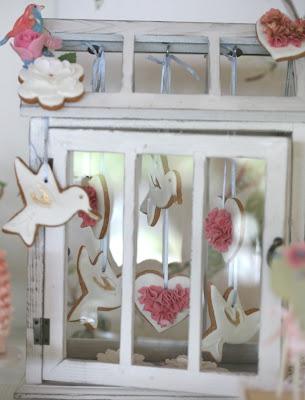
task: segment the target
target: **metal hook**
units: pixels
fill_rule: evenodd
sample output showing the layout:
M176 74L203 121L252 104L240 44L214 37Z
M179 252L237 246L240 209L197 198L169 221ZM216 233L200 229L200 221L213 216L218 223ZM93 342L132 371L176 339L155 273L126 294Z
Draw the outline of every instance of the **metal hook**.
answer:
M275 238L267 253L267 263L270 268L272 263L272 262L276 252L277 248L283 245L284 245L284 241L282 238L276 237L278 238Z
M170 44L167 44L166 52L166 56L169 56L170 52Z

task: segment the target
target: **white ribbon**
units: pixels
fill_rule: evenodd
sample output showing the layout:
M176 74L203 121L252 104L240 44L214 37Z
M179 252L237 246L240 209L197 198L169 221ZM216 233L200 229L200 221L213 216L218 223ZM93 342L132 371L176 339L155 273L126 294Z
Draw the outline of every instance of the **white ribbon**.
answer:
M188 64L177 57L171 54L167 50L167 52L163 59L161 60L151 55L148 56L147 59L160 65L162 65L161 83L160 92L163 94L169 94L171 90L171 62L173 61L175 62L190 74L197 80L200 80L200 78L196 71Z
M105 92L106 63L105 54L104 48L102 46L98 46L90 44L87 44L88 49L96 56L96 58L92 66L92 91L95 92Z

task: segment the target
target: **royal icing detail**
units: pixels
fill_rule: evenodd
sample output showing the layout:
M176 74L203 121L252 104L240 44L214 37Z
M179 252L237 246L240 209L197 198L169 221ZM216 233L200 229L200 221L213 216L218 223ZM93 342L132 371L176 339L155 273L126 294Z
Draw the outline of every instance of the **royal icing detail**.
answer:
M31 246L34 242L37 231L39 226L46 226L51 227L63 225L75 215L78 211L82 210L86 212L93 218L98 219L98 216L92 212L87 194L81 187L73 186L67 188L63 190L57 183L52 170L48 164L43 164L40 168L37 174L31 171L21 159L17 158L15 162L15 171L19 188L24 205L24 207L20 212L4 225L3 230L5 232L19 235L27 246Z
M104 272L102 269L101 254L100 252L92 262L89 256L86 247L82 246L79 251L77 265L77 270L82 294L70 311L68 317L68 321L73 322L79 321L83 324L91 326L95 330L98 324L98 311L109 311L117 308L121 306L121 277L116 275L108 259Z
M53 57L40 57L33 62L27 69L23 68L19 75L20 85L18 91L20 98L25 102L31 104L39 103L44 109L55 110L61 108L66 101L71 102L78 101L84 93L84 85L81 81L84 76L84 70L82 66L78 64L71 64L68 60L61 61Z
M282 61L296 59L305 56L305 19L292 20L286 15L279 10L275 9L271 9L260 18L257 23L256 26L257 35L260 42L276 61Z
M110 196L108 187L107 182L105 176L101 174L102 175L97 175L86 181L85 188L87 192L91 190L92 192L92 203L94 203L94 208L100 217L99 221L95 221L95 223L88 225L82 225L82 227L86 226L90 226L94 235L96 239L100 240L104 238L108 230L110 219L111 211Z
M257 308L245 311L242 306L239 297L232 288L228 289L223 297L214 285L210 285L207 295L208 310L211 323L210 327L204 334L201 346L202 351L211 355L216 362L220 362L222 359L223 346L225 343L232 344L240 344L248 342L259 330L260 316L260 312Z
M138 309L147 321L160 333L169 329L184 320L189 315L189 299L190 281L188 277L184 276L175 276L169 279L167 291L164 287L164 281L163 276L156 272L150 271L152 272L144 272L137 277L135 283L135 302Z
M181 179L180 175L177 171L169 169L167 157L165 156L154 156L152 158L152 168L149 174L149 191L140 208L141 212L147 215L147 221L149 226L155 226L160 218L161 210L168 208L176 202L181 205L182 199Z

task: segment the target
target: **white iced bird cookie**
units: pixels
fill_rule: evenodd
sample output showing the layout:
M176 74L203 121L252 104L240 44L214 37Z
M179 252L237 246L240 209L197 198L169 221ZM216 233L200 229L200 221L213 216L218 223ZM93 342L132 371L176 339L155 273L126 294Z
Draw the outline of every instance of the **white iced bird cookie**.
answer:
M40 57L32 64L27 69L23 68L19 75L19 79L20 85L18 91L19 96L25 103L32 104L39 103L44 109L51 110L57 110L63 107L65 102L75 102L80 100L85 91L82 81L84 76L84 70L82 66L78 64L73 64L66 60L62 61L53 57Z
M68 321L73 322L79 321L84 324L96 329L98 324L98 311L109 311L121 307L121 277L116 275L108 259L104 272L102 269L101 257L102 253L99 253L96 258L92 261L89 256L86 247L82 246L79 251L77 265L77 270L82 294L70 311L68 317Z
M228 198L225 203L225 209L231 214L233 229L233 235L232 242L227 251L222 253L223 258L226 263L228 263L233 260L233 259L241 248L243 243L245 231L245 211L243 205L239 199L235 198Z
M257 309L252 309L245 311L242 306L238 294L234 302L235 293L232 288L227 289L226 293L222 296L214 285L210 285L207 295L208 310L211 323L210 326L203 336L201 347L202 352L209 353L216 362L222 361L223 346L225 343L232 344L240 344L248 342L259 330L260 316L260 311Z
M93 219L98 219L98 216L91 210L88 195L80 186L73 186L63 189L60 188L49 165L42 165L37 174L31 171L25 163L18 157L15 162L15 170L17 181L23 202L25 207L3 226L3 232L20 235L27 246L31 246L34 242L37 231L39 226L46 226L51 227L63 225L68 221L79 211L83 211L89 214Z
M180 175L177 171L169 169L167 157L165 156L152 156L153 165L149 175L149 192L142 204L140 208L141 212L147 215L147 221L149 226L155 226L158 221L161 214L161 210L168 208L175 203L182 204L182 198L181 179Z

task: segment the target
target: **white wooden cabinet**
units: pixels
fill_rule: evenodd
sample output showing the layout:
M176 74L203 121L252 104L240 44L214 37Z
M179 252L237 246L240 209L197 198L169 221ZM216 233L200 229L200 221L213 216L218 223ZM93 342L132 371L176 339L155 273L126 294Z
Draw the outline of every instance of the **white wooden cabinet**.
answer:
M304 183L305 72L303 59L295 62L297 94L293 97L280 97L222 96L220 86L220 65L219 56L225 46L238 46L247 54L266 55L255 38L254 26L189 23L173 23L77 21L49 20L48 30L63 37L66 50L81 50L88 41L103 44L107 52L118 51L123 55L122 88L119 93L88 93L81 102L67 105L62 111L48 112L34 106L22 105L22 114L31 118L30 128L31 148L30 164L34 169L38 168L43 152L44 131L49 128L49 156L53 161L54 172L63 187L70 181L71 152L92 152L119 153L124 156L123 233L122 303L119 346L120 350L120 364L108 364L89 359L68 358L66 333L67 317L66 293L67 289L67 227L42 229L29 257L27 309L27 362L25 383L16 394L16 398L31 399L54 399L169 398L238 397L242 392L243 384L271 386L277 378L280 359L280 339L269 340L280 327L281 304L269 289L269 268L266 261L267 252L276 236L300 241L304 236ZM203 235L203 220L208 210L208 164L212 158L243 158L265 160L265 192L260 301L261 323L258 345L258 368L256 373L223 373L200 371L202 324L204 313L202 290L207 271L207 249ZM183 155L191 158L193 167L191 237L191 293L188 342L188 366L186 370L133 365L132 358L134 343L134 280L136 264L139 199L138 192L140 157L147 154ZM200 95L161 95L134 92L134 52L164 51L164 43L171 43L177 53L209 54L209 93ZM41 320L49 320L50 336L49 344L34 342L33 327Z

